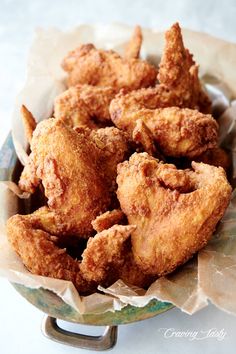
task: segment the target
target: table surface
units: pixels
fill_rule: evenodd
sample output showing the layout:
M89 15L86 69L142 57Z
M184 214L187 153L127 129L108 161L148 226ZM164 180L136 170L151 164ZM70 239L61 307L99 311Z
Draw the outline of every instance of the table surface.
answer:
M102 23L119 22L133 25L138 23L143 26L165 29L178 20L183 27L206 32L230 41L236 41L236 2L232 0L202 0L198 1L182 0L177 2L166 0L142 0L130 1L122 0L116 1L106 0L94 1L90 0L82 1L75 0L65 1L27 0L15 1L0 0L0 109L1 122L0 135L1 146L11 126L11 113L15 96L24 84L28 49L32 41L34 29L38 27L56 27L67 29L82 23ZM201 352L205 354L235 353L236 343L235 331L236 327L236 318L217 309L212 304L191 317L176 308L149 320L119 327L118 342L112 353L167 353L177 353L187 352L192 354ZM43 314L31 305L16 292L6 279L0 279L1 294L0 311L0 332L1 354L36 354L45 352L50 354L73 353L82 353L83 350L71 348L53 342L43 337L40 330ZM97 334L102 332L101 328L91 327L61 323L64 328L84 333Z

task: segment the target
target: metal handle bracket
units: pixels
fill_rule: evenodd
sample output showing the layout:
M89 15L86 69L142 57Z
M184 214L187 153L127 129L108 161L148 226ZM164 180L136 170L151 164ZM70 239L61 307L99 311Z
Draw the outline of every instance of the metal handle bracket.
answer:
M98 336L93 336L89 335L79 334L65 330L59 327L57 323L57 319L49 316L45 316L42 323L42 331L45 336L50 339L59 343L72 346L74 347L92 350L101 351L110 349L114 347L116 343L117 339L117 333L118 331L117 326L107 326L103 334Z

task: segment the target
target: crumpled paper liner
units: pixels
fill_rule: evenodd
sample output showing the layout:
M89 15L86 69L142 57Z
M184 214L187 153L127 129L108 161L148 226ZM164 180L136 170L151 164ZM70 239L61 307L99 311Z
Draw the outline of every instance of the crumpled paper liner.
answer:
M33 288L43 287L54 292L75 309L81 313L101 313L107 311L119 310L128 304L140 307L145 306L150 300L154 298L164 301L169 301L188 314L192 314L206 306L209 300L221 309L236 315L236 193L233 193L231 203L218 227L214 236L207 246L190 261L168 276L160 278L153 283L147 291L134 287L130 287L119 280L107 289L100 287L97 288L104 293L96 293L86 297L81 297L71 282L31 274L23 265L8 243L5 231L5 224L8 217L18 212L19 208L19 198L26 198L28 195L21 195L15 185L11 183L1 182L0 190L0 275L5 276L11 281ZM13 138L18 157L23 165L27 160L27 143L20 117L20 104L25 104L39 121L50 116L53 109L53 102L56 95L65 90L65 75L60 66L61 61L68 51L83 43L91 42L100 48L116 50L121 53L134 28L121 25L95 26L88 26L82 25L69 32L63 32L56 29L38 30L30 52L26 84L17 99L13 114L12 127ZM200 65L201 75L214 101L214 110L219 117L220 129L220 143L232 153L232 177L236 178L236 128L235 124L236 106L232 100L236 95L236 45L212 37L205 34L183 30L184 42ZM156 30L145 29L141 56L156 64L159 62L163 48L164 36Z

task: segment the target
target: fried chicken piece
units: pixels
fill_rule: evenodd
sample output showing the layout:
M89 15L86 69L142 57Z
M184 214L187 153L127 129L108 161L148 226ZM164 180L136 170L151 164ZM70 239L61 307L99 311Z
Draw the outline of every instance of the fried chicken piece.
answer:
M23 105L21 107L21 115L24 127L26 137L29 143L30 143L32 138L33 132L35 130L36 126L36 121L34 117L30 111Z
M96 219L92 221L92 225L94 229L96 232L100 232L109 228L116 224L121 224L124 220L125 216L123 212L119 209L115 209L111 211L108 211L96 217Z
M198 78L198 67L194 61L191 54L189 52L184 46L180 27L178 23L175 23L165 34L166 43L159 67L158 79L162 87L166 90L166 94L168 95L168 91L174 92L176 97L173 101L178 100L178 104L174 103L175 106L184 107L196 109L204 113L210 113L211 105L210 101L206 93L202 90L200 82ZM170 103L172 99L170 94Z
M15 215L8 220L7 225L7 231L8 239L15 252L19 255L27 269L34 274L70 281L75 285L80 294L88 294L95 291L98 284L107 281L112 264L118 265L122 265L124 261L123 252L125 242L135 228L135 226L127 226L115 225L110 228L99 233L93 238L88 239L87 247L82 254L82 263L74 259L67 253L66 248L61 248L57 245L58 241L56 237L41 229L42 213L46 212L46 208L42 208L31 215Z
M164 155L168 156L177 157L184 156L193 158L199 155L208 149L216 147L218 138L218 125L214 118L210 115L204 115L196 110L184 109L174 107L159 109L136 109L136 106L126 100L124 96L119 96L112 101L110 107L111 119L117 127L126 131L131 138L134 131L138 120L142 120L151 132L154 140Z
M78 236L89 237L93 230L91 222L98 215L107 210L111 202L106 179L107 179L98 162L98 150L92 140L87 138L87 135L82 133L79 134L67 126L61 121L54 119L49 119L39 123L33 134L31 145L32 152L29 157L29 161L22 173L19 183L20 188L31 193L40 181L42 182L48 202L48 208L56 214L58 222L57 225L59 231L54 234L72 234Z
M119 278L124 282L129 285L137 286L141 288L146 288L152 283L154 279L150 276L142 272L140 268L136 263L133 256L131 248L129 243L124 249L120 257L119 262L113 263L111 267L110 272L115 276L107 280L108 281L106 285L108 285L113 282ZM125 214L119 209L114 209L113 211L109 211L97 217L92 223L93 227L98 232L108 229L114 225L119 224L124 220Z
M118 175L117 179L118 187L117 195L120 202L121 208L126 215L129 223L138 226L131 234L132 249L135 261L145 273L155 276L161 276L171 272L189 259L208 242L212 235L218 222L222 217L228 205L231 194L231 189L223 169L201 163L192 162L192 170L177 170L175 166L162 163L145 153L140 154L134 153L129 160L124 162L118 166Z
M230 157L226 152L226 151L221 148L217 147L217 148L207 150L196 159L197 162L201 162L218 167L222 167L226 171L229 169L231 161L230 162Z
M129 49L124 59L117 53L111 50L104 50L96 49L93 44L86 44L68 53L62 63L62 67L68 74L68 78L67 83L69 87L79 84L87 84L95 86L108 87L112 87L117 93L122 88L129 90L135 90L139 88L152 86L156 83L157 69L153 65L144 60L129 57L137 54L139 50L139 40L135 39L134 47ZM139 37L135 33L135 38Z
M159 159L164 160L164 156L157 149L154 143L154 139L152 134L151 132L142 119L137 119L136 124L132 133L132 139L136 144L140 144L143 147L144 151L148 153L149 155L158 157Z
M37 167L34 162L31 155L30 154L28 161L25 166L21 174L19 182L19 186L21 190L27 192L31 194L35 192L37 187L40 185L40 179L37 175Z
M211 103L207 95L201 86L198 76L198 67L193 60L191 55L188 50L184 48L181 32L181 30L178 24L174 24L169 31L166 32L166 43L160 66L158 77L159 81L158 85L154 87L144 88L130 92L121 91L119 98L127 108L139 110L143 108L150 109L164 108L174 106L182 108L187 108L196 109L204 113L210 113L211 109Z
M132 225L127 225L123 226L119 225L113 225L110 229L102 231L94 237L89 239L85 250L82 255L82 261L80 266L80 270L83 277L88 281L94 281L100 283L106 279L106 276L109 272L110 268L114 265L119 266L124 262L123 251L124 253L124 244L130 235L132 231L134 231L136 227Z
M70 88L55 98L54 113L55 118L64 121L68 126L72 127L81 126L85 126L92 129L97 128L96 121L102 123L106 123L110 122L109 105L111 101L115 96L115 91L110 87L100 87L88 85L77 85Z
M117 164L125 160L128 156L130 150L129 143L127 136L124 132L114 127L108 127L90 131L90 138L95 144L98 150L97 155L97 160L98 164L103 170L106 180L106 184L109 191L114 191L116 188Z
M132 251L130 250L129 252L125 252L124 257L124 262L118 269L118 276L122 281L128 285L135 286L142 288L148 288L152 283L155 279L155 277L145 274L135 261L134 258Z
M70 281L74 284L78 291L82 294L86 294L95 291L96 287L96 283L86 281L81 275L79 267L79 262L75 260L69 255L67 254L66 249L60 249L56 244L57 238L40 229L38 225L38 218L35 214L23 215L16 214L10 218L7 223L7 231L8 239L15 252L19 255L27 269L34 274Z
M131 39L126 48L124 57L127 59L132 59L130 58L138 59L139 57L142 44L143 37L142 36L142 31L140 26L136 26L134 30L133 35L131 38Z

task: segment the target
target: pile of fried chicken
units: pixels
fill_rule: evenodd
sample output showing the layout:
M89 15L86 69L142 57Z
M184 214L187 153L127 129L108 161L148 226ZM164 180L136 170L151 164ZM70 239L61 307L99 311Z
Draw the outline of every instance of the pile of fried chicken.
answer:
M218 146L218 124L211 114L211 102L198 77L198 67L189 51L184 46L180 27L177 22L165 33L165 45L159 68L139 57L142 40L142 30L137 26L123 56L113 51L97 49L93 44L85 44L70 52L63 60L62 67L67 74L67 90L55 98L53 116L37 124L32 114L26 107L22 105L22 117L31 152L19 180L19 187L23 191L33 194L40 190L45 196L44 204L29 215L14 215L7 221L7 234L10 243L28 270L35 274L71 281L82 295L94 293L99 285L108 286L120 278L125 284L146 288L157 278L170 273L187 261L209 241L218 223L223 216L230 200L231 188L226 175L230 162L227 153Z

